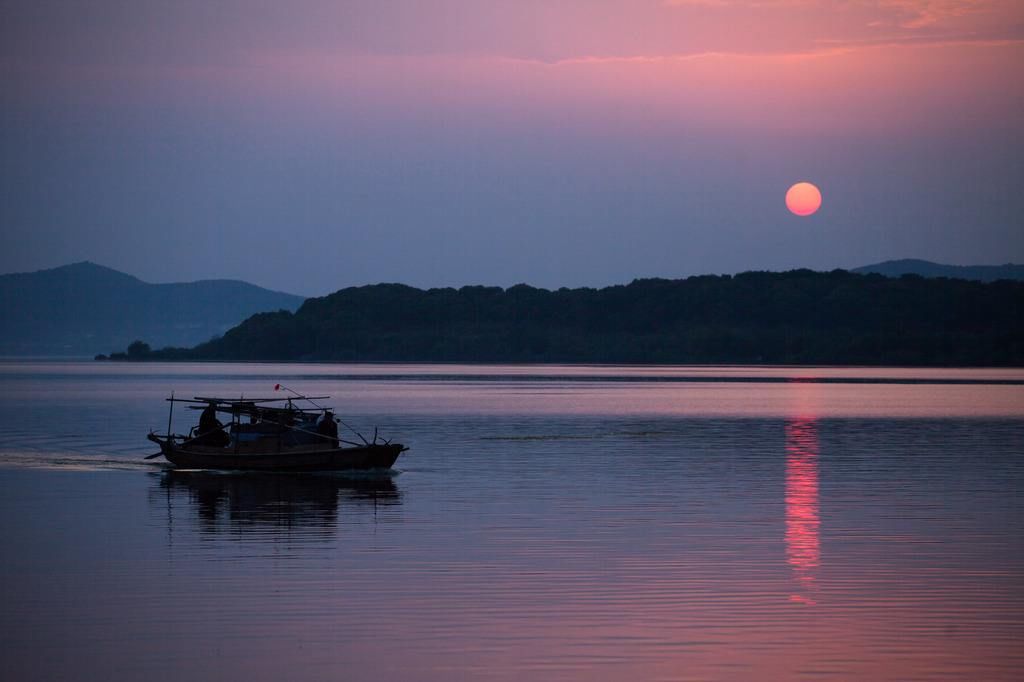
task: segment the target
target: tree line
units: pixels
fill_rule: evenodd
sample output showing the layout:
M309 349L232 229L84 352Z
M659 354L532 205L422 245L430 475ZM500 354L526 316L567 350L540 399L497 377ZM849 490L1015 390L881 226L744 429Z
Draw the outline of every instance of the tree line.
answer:
M733 276L698 276L680 280L640 279L617 287L546 290L521 284L508 288L477 286L423 290L395 283L346 288L325 297L308 299L295 313L283 311L256 314L221 336L190 349L152 350L141 341L129 348L122 359L162 359L248 361L413 361L639 363L722 363L1024 366L1024 282L1003 280L991 283L910 275L898 278L833 271L796 270L787 272L748 272Z

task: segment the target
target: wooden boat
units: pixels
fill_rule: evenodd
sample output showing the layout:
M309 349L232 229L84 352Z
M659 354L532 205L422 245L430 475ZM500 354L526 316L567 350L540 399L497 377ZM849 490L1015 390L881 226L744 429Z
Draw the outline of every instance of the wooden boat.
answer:
M190 399L167 398L171 405L166 436L150 432L147 438L160 446L161 451L146 458L150 459L162 455L177 468L273 471L326 471L387 469L393 466L399 455L408 448L401 444L379 439L375 429L372 442L353 430L363 443L348 441L338 437L337 423L341 423L329 408L324 408L314 401L327 398L296 395L292 398L270 399L233 399L197 397ZM200 423L186 435L171 434L171 423L175 403L188 403L190 409L203 409ZM299 400L311 402L317 409L299 408L294 404ZM221 424L215 414L229 415L231 421Z

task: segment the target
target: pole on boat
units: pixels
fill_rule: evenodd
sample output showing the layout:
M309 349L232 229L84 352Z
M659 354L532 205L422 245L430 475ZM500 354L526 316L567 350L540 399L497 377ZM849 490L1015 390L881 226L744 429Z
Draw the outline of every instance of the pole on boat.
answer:
M279 383L275 385L275 391L282 389L291 393L296 397L311 403L318 409L322 410L326 410L326 408L316 402L313 398L302 395L290 388Z
M232 414L232 421L234 433L234 453L238 454L239 447L241 440L241 410L236 408L236 409ZM244 401L244 394L240 394L239 405L241 405Z
M167 442L171 443L171 430L174 400L174 393L172 389L171 399L169 399L170 405L168 421L167 438ZM154 459L164 454L162 447L161 451L147 456L142 459L146 460Z
M174 391L172 390L169 413L168 422L167 436L168 442L170 442L171 434L172 417L173 413L174 397Z
M312 399L302 395L290 388L279 383L276 383L274 390L277 391L283 389L293 394L299 398L308 401L321 410L327 411L327 409L317 403ZM366 446L371 444L357 431L352 427L344 422L340 418L336 418L336 421L347 428L358 436ZM376 443L376 435L374 441Z

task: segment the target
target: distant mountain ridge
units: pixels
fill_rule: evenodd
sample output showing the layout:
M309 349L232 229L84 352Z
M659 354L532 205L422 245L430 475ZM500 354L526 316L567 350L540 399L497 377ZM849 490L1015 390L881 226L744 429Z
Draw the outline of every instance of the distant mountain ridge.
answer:
M186 283L152 284L110 268L84 261L48 270L0 275L0 355L34 355L51 356L92 355L122 349L135 339L146 339L155 347L196 345L224 332L256 313L283 310L294 311L302 304L304 297L269 290L239 280L205 280Z
M984 265L962 266L941 264L919 259L899 259L855 268L850 271L861 274L879 274L890 277L899 277L905 274L913 274L929 278L942 277L989 282L1000 280L1024 280L1024 265L1009 263L1001 265Z

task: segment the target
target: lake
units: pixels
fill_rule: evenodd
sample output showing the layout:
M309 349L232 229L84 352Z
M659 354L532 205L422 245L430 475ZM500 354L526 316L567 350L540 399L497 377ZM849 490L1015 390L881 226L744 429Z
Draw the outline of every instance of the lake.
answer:
M0 377L0 675L7 680L460 680L882 680L1019 680L1024 661L1024 370L765 367L679 367L260 364L130 364L60 361L1 361ZM168 396L273 397L277 382L308 395L329 395L344 422L369 436L373 430L410 446L391 473L282 475L174 471L142 457L156 451L144 435L168 430ZM176 407L173 430L186 432L199 415Z

